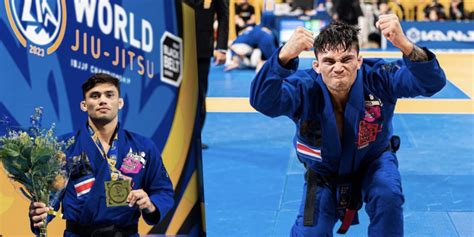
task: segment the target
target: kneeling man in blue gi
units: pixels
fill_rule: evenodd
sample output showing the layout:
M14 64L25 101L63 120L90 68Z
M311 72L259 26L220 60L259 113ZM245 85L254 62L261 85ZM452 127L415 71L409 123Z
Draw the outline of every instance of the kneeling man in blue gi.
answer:
M291 231L291 236L332 236L334 226L339 218L342 223L337 233L345 233L351 224L358 224L357 212L365 201L365 209L370 219L368 230L368 236L403 236L403 213L402 206L404 202L398 163L395 153L400 143L398 138L392 134L392 120L397 99L403 97L430 96L441 90L446 83L446 78L434 54L425 48L420 48L409 41L403 32L396 15L381 15L377 24L385 38L403 53L403 59L391 62L380 59L364 59L359 55L358 38L359 28L343 23L331 23L314 39L311 32L303 28L297 28L287 43L272 55L256 76L251 85L250 103L255 109L264 114L273 117L285 115L292 119L297 126L294 142L298 157L306 166L304 193L298 216ZM303 51L313 48L316 58L310 70L298 70L298 55Z
M120 95L119 80L106 74L95 74L85 82L82 86L84 100L80 104L81 110L88 113L88 119L83 128L72 134L76 142L67 149L66 160L70 173L70 178L62 198L62 205L63 217L66 221L66 229L63 236L138 236L138 221L141 214L146 222L151 225L156 225L162 220L174 204L173 195L173 187L160 155L152 140L123 129L118 121L118 111L123 107L124 102ZM43 220L47 218L47 212L51 210L43 203L36 202L31 204L29 213L32 224L32 229L35 233L43 224ZM59 208L58 204L55 209Z

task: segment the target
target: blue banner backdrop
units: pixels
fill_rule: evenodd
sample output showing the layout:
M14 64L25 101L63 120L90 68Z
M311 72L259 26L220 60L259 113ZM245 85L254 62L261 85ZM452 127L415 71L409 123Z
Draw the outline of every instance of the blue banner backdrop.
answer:
M431 49L474 49L474 22L470 21L459 22L453 21L446 21L434 22L425 21L421 22L400 22L405 33L410 40L420 46L427 47ZM386 44L386 49L395 49L395 47L383 37L382 37Z
M0 134L5 132L5 121L11 126L29 126L29 117L37 106L45 107L43 124L47 127L55 122L57 135L77 130L86 120L86 115L78 108L82 97L81 84L93 73L104 72L120 78L125 105L120 114L120 122L127 129L152 138L160 150L176 191L176 206L159 226L151 227L140 222L140 234L151 233L184 234L199 235L205 231L204 220L204 202L200 169L201 153L199 141L199 129L196 129L197 89L194 25L194 10L180 0L137 0L73 0L2 0L0 4L0 124ZM13 236L30 234L27 214L28 201L19 194L7 179L5 174L0 174L0 235ZM63 235L64 221L54 220L49 227L51 236Z

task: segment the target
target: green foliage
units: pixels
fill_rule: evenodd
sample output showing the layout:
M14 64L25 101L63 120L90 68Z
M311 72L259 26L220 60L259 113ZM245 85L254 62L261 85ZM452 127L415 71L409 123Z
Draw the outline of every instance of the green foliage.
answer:
M24 188L22 191L26 196L34 199L34 201L41 201L48 205L49 201L50 192L55 190L51 190L52 185L57 175L65 175L65 164L59 159L60 155L75 140L59 141L54 135L54 123L49 130L41 129L41 121L42 109L37 107L35 115L31 116L32 127L27 131L18 131L10 130L7 135L0 137L0 161L9 178L21 184Z

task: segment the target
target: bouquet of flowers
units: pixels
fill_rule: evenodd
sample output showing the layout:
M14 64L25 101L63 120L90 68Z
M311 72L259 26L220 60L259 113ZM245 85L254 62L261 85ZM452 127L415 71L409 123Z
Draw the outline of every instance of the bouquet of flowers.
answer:
M50 207L54 207L58 202L62 192L66 186L69 177L64 150L75 141L73 138L66 141L58 141L54 134L54 124L48 129L42 129L41 124L43 109L39 107L35 109L35 114L30 117L31 127L27 129L16 129L8 128L6 136L0 137L0 161L9 178L19 184L20 184L19 191L30 200L36 202L42 202ZM40 236L44 237L48 235L46 229L47 222L46 219L42 228L40 228Z

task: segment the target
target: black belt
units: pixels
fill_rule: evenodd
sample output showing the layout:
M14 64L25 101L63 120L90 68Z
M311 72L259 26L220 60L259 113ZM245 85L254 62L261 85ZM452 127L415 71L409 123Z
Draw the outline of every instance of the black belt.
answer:
M125 237L133 235L138 233L138 225L125 226L125 227L114 225L103 226L81 225L75 222L70 221L66 221L66 231L82 236L95 237Z
M362 168L355 174L332 176L323 176L314 172L311 168L307 168L307 172L305 173L305 177L307 185L306 197L304 209L304 226L312 226L314 223L314 211L316 203L316 193L317 185L324 185L330 189L339 192L340 198L338 202L338 207L337 207L342 223L341 227L336 231L340 234L345 234L356 216L357 212L362 207L362 200L360 179L369 164L362 164ZM388 146L386 150L391 150L394 154L400 148L400 138L394 134L391 138ZM349 186L343 184L353 183Z
M304 226L312 226L314 222L314 211L316 199L317 179L316 173L310 168L308 168L306 173L305 176L307 183L307 187L305 203L304 210Z

